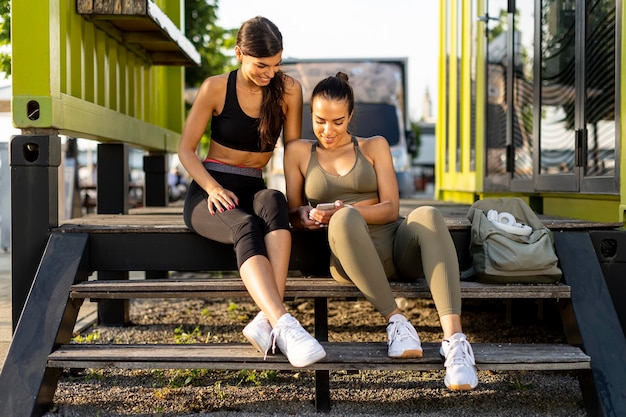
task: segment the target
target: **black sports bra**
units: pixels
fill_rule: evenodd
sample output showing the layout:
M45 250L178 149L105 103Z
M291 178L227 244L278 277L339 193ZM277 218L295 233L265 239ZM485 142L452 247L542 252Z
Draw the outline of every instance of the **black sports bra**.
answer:
M258 128L259 119L251 117L244 113L239 104L236 91L236 79L237 69L229 73L224 108L220 114L212 117L211 124L211 134L212 140L226 147L243 151L256 152L267 152L261 150L259 133ZM274 141L274 146L278 139L278 135Z

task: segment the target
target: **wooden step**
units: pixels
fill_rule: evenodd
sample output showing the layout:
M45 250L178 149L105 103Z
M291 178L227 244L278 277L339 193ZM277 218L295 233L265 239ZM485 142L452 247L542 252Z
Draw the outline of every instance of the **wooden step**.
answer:
M249 344L225 343L221 344L197 344L181 345L159 344L73 344L61 346L49 356L47 366L51 368L83 368L164 369L294 369L282 354L268 354L266 359ZM474 343L472 345L478 370L524 370L547 371L590 369L590 358L577 347L563 344L504 344ZM387 356L387 344L383 342L321 342L327 353L327 357L305 369L314 370L414 370L423 371L444 369L442 359L439 353L439 343L423 343L424 354L422 358L410 359L392 359Z
M144 279L122 280L105 280L87 281L71 286L70 298L111 299L158 298L202 298L217 299L233 297L248 297L248 293L239 277L233 278ZM540 284L500 285L461 281L461 294L463 298L487 299L508 298L528 298L535 299L542 298L569 299L571 294L569 285L561 284ZM288 278L285 297L324 297L328 298L361 297L360 291L354 286L339 283L328 277L313 277L309 278ZM392 290L397 297L416 298L430 298L431 294L424 279L411 283L391 282Z

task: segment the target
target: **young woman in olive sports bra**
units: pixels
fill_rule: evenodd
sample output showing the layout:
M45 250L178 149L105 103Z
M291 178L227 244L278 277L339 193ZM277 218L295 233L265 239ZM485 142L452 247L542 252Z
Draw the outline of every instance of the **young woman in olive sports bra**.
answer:
M474 389L478 384L472 348L462 331L461 318L460 274L455 247L443 217L433 206L418 207L404 219L399 214L399 194L391 154L387 140L381 136L362 138L352 136L348 131L348 125L354 110L354 95L346 74L340 73L320 81L313 90L311 99L312 125L317 141L303 140L292 142L286 150L285 157L286 190L291 222L293 228L316 229L327 226L331 252L330 267L333 278L341 282L353 283L387 320L388 356L395 358L422 357L422 351L420 339L415 329L398 308L389 284L390 279L410 280L425 276L438 312L443 330L443 338L440 352L445 358L446 375L444 381L447 387L454 390ZM314 208L317 204L334 202L334 210L321 210Z
M178 150L179 160L193 179L187 194L184 207L184 221L189 228L203 237L225 243L233 244L241 278L250 295L261 311L243 330L244 336L263 354L277 345L293 366L304 367L326 356L323 347L286 310L283 300L287 277L291 244L287 203L282 192L267 189L262 176L262 169L268 162L282 129L285 143L301 137L302 89L298 81L280 72L283 46L281 33L271 21L260 16L245 21L238 32L235 53L240 65L236 71L207 78L200 88L184 127ZM197 155L197 147L210 121L212 136L207 157L202 162Z

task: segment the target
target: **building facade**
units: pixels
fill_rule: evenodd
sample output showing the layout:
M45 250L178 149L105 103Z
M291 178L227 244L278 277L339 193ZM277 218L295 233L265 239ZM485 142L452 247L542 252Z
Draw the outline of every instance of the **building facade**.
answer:
M626 179L621 168L625 158L622 151L621 82L624 31L622 2L605 0L440 0L440 48L437 135L437 166L435 196L440 199L470 203L480 198L518 196L530 202L534 209L543 213L599 221L623 221L626 208Z

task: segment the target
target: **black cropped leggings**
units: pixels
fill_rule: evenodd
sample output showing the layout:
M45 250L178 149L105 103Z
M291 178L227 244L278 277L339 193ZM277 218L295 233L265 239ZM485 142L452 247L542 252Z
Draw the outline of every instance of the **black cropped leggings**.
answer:
M211 215L207 206L207 194L195 181L191 183L184 203L184 222L193 231L202 236L222 243L233 244L239 269L248 258L257 255L268 256L264 240L265 235L275 230L285 229L289 230L288 206L284 194L279 191L267 188L262 178L255 178L242 175L210 171L211 175L219 182L222 187L235 193L239 199L239 206L233 209Z

